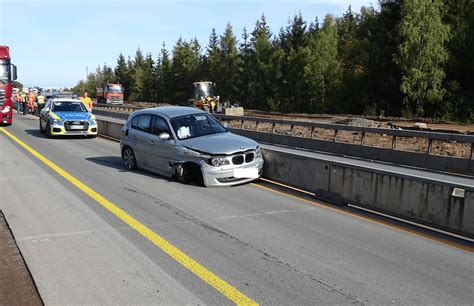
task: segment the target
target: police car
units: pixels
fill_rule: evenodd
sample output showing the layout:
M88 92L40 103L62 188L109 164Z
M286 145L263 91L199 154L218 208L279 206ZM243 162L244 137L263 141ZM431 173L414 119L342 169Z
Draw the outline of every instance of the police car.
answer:
M72 99L53 99L48 102L42 110L40 114L39 127L41 133L45 133L49 137L64 135L81 135L93 137L96 137L98 133L98 127L94 115L88 111L84 104L80 100Z

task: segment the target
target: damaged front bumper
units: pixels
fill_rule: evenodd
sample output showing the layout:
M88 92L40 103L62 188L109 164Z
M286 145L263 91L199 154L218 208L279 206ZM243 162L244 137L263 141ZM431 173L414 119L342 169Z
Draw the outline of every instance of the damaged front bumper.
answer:
M264 162L262 157L256 158L251 162L240 165L228 165L217 167L212 166L203 161L201 164L201 170L202 172L204 185L208 187L215 186L230 186L249 182L253 181L257 179L262 175ZM246 174L242 175L242 173L248 173Z

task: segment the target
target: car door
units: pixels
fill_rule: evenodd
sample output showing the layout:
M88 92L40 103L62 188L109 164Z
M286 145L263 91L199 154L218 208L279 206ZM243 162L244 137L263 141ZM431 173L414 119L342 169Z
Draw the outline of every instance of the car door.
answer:
M133 149L138 166L143 168L149 166L149 155L150 137L151 136L150 132L152 116L151 114L140 114L132 119L131 128L129 132L130 141L130 145Z
M166 120L162 117L158 115L153 115L152 121L151 132L152 135L150 139L148 148L149 148L148 154L150 158L149 162L151 167L153 167L156 171L165 175L172 175L172 169L168 165L170 161L174 159L175 146L175 142L172 135L168 124ZM168 139L160 139L160 135L164 133L168 134L170 138Z

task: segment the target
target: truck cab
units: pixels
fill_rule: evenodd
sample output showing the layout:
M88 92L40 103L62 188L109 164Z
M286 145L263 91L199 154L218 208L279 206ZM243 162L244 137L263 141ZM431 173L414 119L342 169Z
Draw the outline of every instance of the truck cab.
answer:
M103 87L97 88L96 87L96 91L97 103L108 104L115 104L122 105L124 101L123 89L122 85L118 84L105 84Z
M10 54L8 46L0 46L0 124L8 125L12 125L13 104L12 95L12 82L17 79L17 70L15 65L11 64Z

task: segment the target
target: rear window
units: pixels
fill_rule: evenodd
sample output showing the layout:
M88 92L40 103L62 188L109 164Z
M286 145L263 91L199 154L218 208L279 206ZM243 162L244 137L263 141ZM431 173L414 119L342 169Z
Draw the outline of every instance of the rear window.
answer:
M148 114L143 114L145 115L140 115L136 116L132 119L131 126L134 129L146 132L149 132L150 124L151 122L152 116Z

